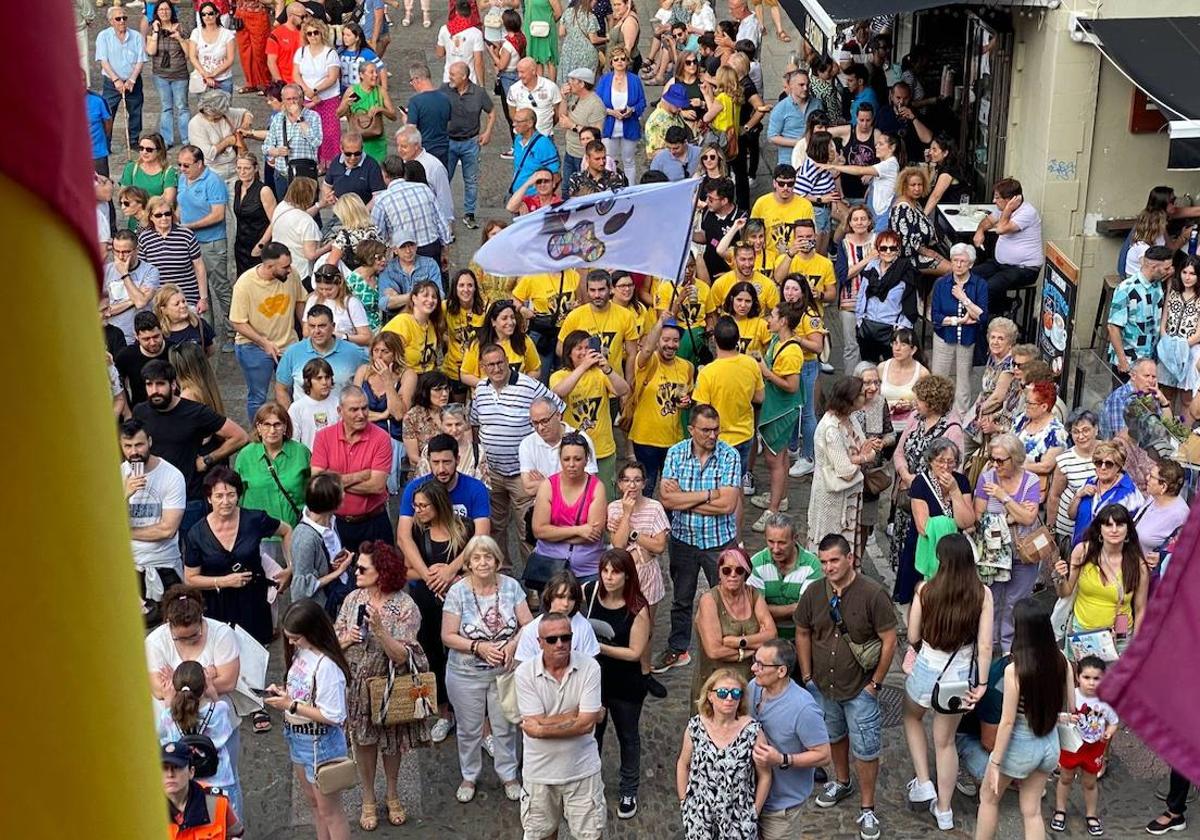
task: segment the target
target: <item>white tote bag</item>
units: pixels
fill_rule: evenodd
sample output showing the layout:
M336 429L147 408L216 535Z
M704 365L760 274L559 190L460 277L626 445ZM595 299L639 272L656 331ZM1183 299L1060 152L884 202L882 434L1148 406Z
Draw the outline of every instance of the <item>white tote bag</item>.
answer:
M240 663L239 677L231 696L234 707L239 716L244 716L263 709L263 701L252 690L265 690L267 683L267 671L269 660L269 651L242 627L234 625L233 629L238 643Z

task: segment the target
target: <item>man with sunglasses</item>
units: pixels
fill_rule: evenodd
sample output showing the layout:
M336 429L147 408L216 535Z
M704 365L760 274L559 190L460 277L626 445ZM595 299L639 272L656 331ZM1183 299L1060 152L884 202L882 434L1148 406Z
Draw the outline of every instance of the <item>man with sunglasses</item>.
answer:
M773 175L773 191L760 197L755 201L749 217L762 219L767 231L766 252L768 265L775 266L791 239L795 223L801 219L814 220L813 205L805 198L795 195L796 171L794 167L787 163L776 166Z
M831 761L829 738L821 708L814 699L790 678L796 663L796 652L789 641L779 638L766 641L754 654L751 669L754 676L748 684L751 716L762 725L767 740L755 746L753 755L756 765L770 769L773 780L758 822L760 840L788 840L801 836L800 823L804 804L813 791L814 769Z
M606 812L599 751L593 730L602 717L600 668L594 658L572 651L571 619L563 613L551 612L539 621L538 636L541 655L523 662L516 670L515 678L524 749L521 820L525 838L545 838L554 835L565 818L572 837L578 840L599 840L604 831Z
M825 577L824 585L809 586L800 598L795 613L797 658L802 682L821 706L829 734L835 776L815 799L818 807L831 808L856 792L850 773L850 757L853 752L861 793L861 812L858 818L860 840L877 840L881 834L879 821L874 812L876 783L879 769L882 719L878 694L892 662L897 643L895 611L888 593L879 583L857 572L849 543L840 534L829 534L819 541L817 554Z
M364 143L362 135L355 131L347 131L340 136L341 155L330 163L324 178L324 189L331 191L335 199L350 193L358 195L365 205L369 205L376 194L382 192L385 188L381 166L375 159L364 153Z
M121 6L111 6L106 13L110 26L97 36L95 48L95 58L104 76L102 94L111 115L115 115L121 102L125 102L127 113L127 134L130 148L135 150L142 131L143 90L141 71L147 57L144 38L140 33L128 27L128 15Z
M728 269L728 265L723 257L719 255L716 249L731 227L740 219L747 219L747 214L735 206L735 186L729 178L706 180L702 188L705 208L698 228L693 235L693 241L704 244L704 262L710 277L719 277ZM716 150L708 150L703 154L717 156Z

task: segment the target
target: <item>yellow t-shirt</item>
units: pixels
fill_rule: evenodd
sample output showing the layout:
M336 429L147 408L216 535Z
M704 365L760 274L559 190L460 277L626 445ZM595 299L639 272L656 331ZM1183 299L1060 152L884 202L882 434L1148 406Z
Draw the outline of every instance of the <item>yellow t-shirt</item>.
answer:
M770 338L770 332L764 318L760 317L736 319L740 335L738 348L740 353L747 354L757 353L761 356Z
M716 94L715 100L722 106L722 110L714 119L711 126L716 132L726 132L729 128L739 129L740 107L734 103L732 97L727 93L722 92Z
M754 287L759 299L761 313L765 315L779 303L780 297L779 288L772 278L755 270L748 280ZM734 271L729 271L717 278L712 285L711 292L717 308L731 311L731 307L726 307L726 300L731 289L740 279Z
M537 378L541 368L541 361L532 338L526 337L524 354L517 352L508 339L501 340L499 344L504 350L512 368L517 371ZM466 349L461 367L461 373L481 378L479 359L479 345L476 340Z
M717 308L709 284L697 279L695 282L696 294L695 302L685 299L679 310L679 323L687 329L705 327L707 317ZM674 283L661 279L656 285L654 294L656 308L660 313L670 309L675 291Z
M467 310L462 310L455 316L443 305L447 330L447 349L443 365L443 372L452 380L459 381L461 368L467 348L476 340L477 330L482 326L485 315L473 313Z
M432 321L422 327L410 313L401 313L390 320L381 330L398 334L406 350L404 354L406 366L418 373L424 373L434 369L436 362L438 340Z
M638 341L637 318L631 310L610 303L606 311L597 313L590 304L578 307L570 312L560 326L559 336L562 341L574 330L581 330L600 337L602 353L606 353L610 366L620 374L623 370L625 355L625 341Z
M512 290L512 297L522 302L538 314L548 314L556 310L564 317L574 303L576 291L580 281L579 273L575 270L565 270L560 278L560 273L543 273L527 275L520 278Z
M801 219L814 219L812 204L806 199L795 195L787 204L781 204L772 193L767 193L755 201L749 217L763 219L767 231L766 247L769 265L775 265L781 252L785 249L786 243L790 240L794 223Z
M778 376L783 377L800 373L804 360L803 350L797 343L788 343L775 356L771 365L772 372Z
M791 258L788 274L798 274L805 277L815 297L819 300L824 296L826 290L836 286L836 278L831 260L827 257L815 252L807 258L797 255ZM788 255L784 254L779 257L776 265L788 261Z
M794 336L798 339L823 331L824 325L821 314L812 310L807 310L803 315L799 323L793 332ZM813 361L818 358L818 354L802 348L804 361Z
M764 380L758 363L750 357L740 354L732 357L718 358L701 369L697 377L696 387L692 395L694 403L708 403L716 409L720 418L720 439L735 447L750 439L754 433L754 411L752 399L755 393L764 389Z
M681 408L678 401L691 393L693 382L693 365L680 357L674 357L670 363L664 363L656 351L648 363L637 372L633 392L637 401L635 407L630 437L633 442L648 446L669 447L683 439L684 433L680 420Z
M595 446L595 457L599 459L615 455L616 449L611 420L610 398L615 394L609 379L597 366L589 369L576 383L565 400L567 408L563 417L570 426L589 435ZM552 389L571 373L561 369L551 373L550 384Z
M256 269L252 268L243 273L233 285L229 316L231 322L247 324L282 349L298 340L294 327L296 303L305 301L307 296L302 287L297 272L292 270L287 280L281 283L273 279L264 280L257 275ZM235 344L246 345L253 342L238 332Z
M657 321L658 314L653 308L643 307L640 312L633 308L627 308L634 316L636 333L637 335L636 340L640 343L642 338L650 332Z

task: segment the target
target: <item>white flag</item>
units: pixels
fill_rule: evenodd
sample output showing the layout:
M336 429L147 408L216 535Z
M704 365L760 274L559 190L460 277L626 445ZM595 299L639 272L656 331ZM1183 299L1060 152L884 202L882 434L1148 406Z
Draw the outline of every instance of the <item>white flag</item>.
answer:
M559 205L522 216L494 236L476 252L476 263L490 274L516 276L545 272L554 273L569 269L623 269L671 279L677 278L690 245L694 206L700 179L690 179L677 182L648 184L572 198Z

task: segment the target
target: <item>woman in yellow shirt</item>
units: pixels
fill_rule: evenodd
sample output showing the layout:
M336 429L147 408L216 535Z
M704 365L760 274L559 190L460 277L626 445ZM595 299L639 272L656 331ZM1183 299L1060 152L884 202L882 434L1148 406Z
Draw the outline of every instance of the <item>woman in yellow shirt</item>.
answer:
M444 307L447 336L447 349L443 365L443 371L451 381L451 396L454 401L465 402L468 389L460 380L460 371L467 349L475 342L477 332L483 323L486 309L476 275L471 269L461 269L453 282L452 293L446 301Z
M644 337L653 327L657 319L657 314L652 306L648 305L638 298L636 282L628 271L618 270L612 273L613 283L613 302L617 305L630 309L635 314L635 322L639 347Z
M814 463L815 433L818 420L815 414L815 389L820 372L819 355L823 349L827 333L823 322L821 302L817 300L806 279L800 275L789 275L785 280L781 289L784 300L792 303L803 313L800 321L794 329L794 335L803 348L803 367L801 371L801 384L803 395L799 439L802 445L801 454L790 474L794 477L800 477L812 472Z
M723 66L717 69L715 80L715 90L709 94L707 86L701 85L701 92L705 98L707 110L703 119L717 136L716 141L721 147L727 160L736 156L738 151L738 137L740 129L740 118L743 90L736 72L728 66Z
M594 443L599 477L610 494L614 494L616 471L616 447L612 426L611 397L622 398L629 393L629 386L618 372L609 366L607 358L589 344L590 334L583 330L573 330L563 341L562 368L550 376L550 388L568 404L563 418L574 428L587 433Z
M417 375L432 370L436 367L438 356L445 343L446 330L440 290L437 284L429 280L423 280L414 285L410 299L411 313L405 312L394 317L383 327L383 331L396 333L400 337L404 350L405 373L401 388L402 400L410 406L415 389Z
M723 312L732 316L737 324L740 336L739 341L739 352L759 358L771 336L766 321L761 315L761 307L757 293L752 283L740 280L731 287L721 307Z
M511 299L514 287L517 283L517 277L491 274L481 269L473 260L469 265L470 270L474 273L478 281L485 308L498 300L504 300ZM508 222L498 220L490 220L483 225L481 235L481 246L490 240L496 233L508 226Z
M770 475L768 492L751 497L751 503L767 512L751 527L760 533L765 527L766 514L785 510L789 458L788 445L795 432L803 398L800 375L803 364L803 349L793 334L803 315L798 306L782 300L768 315L768 324L773 335L763 357L759 361L764 380L764 399L759 412L758 429Z
M503 348L513 369L538 379L540 371L541 360L533 340L527 336L517 314L515 301L497 301L490 306L477 333L477 340L467 348L460 371L460 381L470 389L482 380L479 359L480 348L494 343Z

